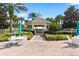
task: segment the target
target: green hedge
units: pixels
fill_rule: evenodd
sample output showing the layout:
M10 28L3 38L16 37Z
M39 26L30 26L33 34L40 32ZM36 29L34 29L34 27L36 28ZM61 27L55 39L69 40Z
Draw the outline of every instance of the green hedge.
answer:
M8 38L12 35L14 34L12 33L4 33L0 35L0 42L7 41L8 41Z
M43 33L48 34L74 34L75 36L75 32L69 31L46 31Z
M60 34L55 34L57 35L51 34L46 34L44 35L46 39L46 40L51 41L56 41L63 40L67 40L67 36L66 38L67 34L66 35ZM72 35L68 35L71 37L72 37Z
M0 42L7 41L8 41L8 40L12 35L16 35L16 33L3 33L1 34L0 35ZM31 32L23 32L23 35L25 35L28 41L29 40L30 40L33 35Z

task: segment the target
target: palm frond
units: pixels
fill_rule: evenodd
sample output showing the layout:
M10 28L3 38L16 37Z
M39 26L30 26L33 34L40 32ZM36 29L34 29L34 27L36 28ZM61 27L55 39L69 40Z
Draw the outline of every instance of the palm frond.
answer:
M18 4L15 4L16 9L19 11L23 11L23 12L28 10L27 7L23 6L25 5L21 3L16 3Z
M22 11L27 11L27 8L23 6L17 6L18 9Z
M14 5L25 5L22 3L17 3Z
M19 14L20 12L16 7L15 9Z

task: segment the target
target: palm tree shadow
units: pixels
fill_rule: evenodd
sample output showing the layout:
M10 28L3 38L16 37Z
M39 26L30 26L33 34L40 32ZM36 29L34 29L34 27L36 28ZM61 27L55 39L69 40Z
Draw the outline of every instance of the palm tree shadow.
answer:
M12 43L7 43L3 45L2 44L0 50L6 49L12 47Z

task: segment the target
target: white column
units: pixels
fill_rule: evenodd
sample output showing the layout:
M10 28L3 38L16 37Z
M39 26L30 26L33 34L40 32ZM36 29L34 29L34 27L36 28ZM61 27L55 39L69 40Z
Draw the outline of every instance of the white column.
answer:
M45 26L45 30L47 30L47 25L43 25Z
M32 24L32 29L33 31L33 27L34 27Z
M42 35L44 32L44 30L42 26Z
M34 32L35 30L35 36L36 34L36 28L38 27L35 27Z

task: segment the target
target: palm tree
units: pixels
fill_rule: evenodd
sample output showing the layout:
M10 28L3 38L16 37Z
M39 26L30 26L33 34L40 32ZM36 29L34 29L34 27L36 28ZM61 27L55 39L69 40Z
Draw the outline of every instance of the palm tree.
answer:
M23 5L25 4L17 3L18 4L9 3L8 6L8 10L10 18L10 32L12 32L12 24L14 12L15 9L17 12L23 11L27 11L27 8Z
M19 20L23 21L25 19L22 17L20 17Z
M64 16L60 15L57 15L55 18L56 23L57 22L64 19Z
M8 19L5 7L1 7L5 4L0 3L0 29L8 28L9 24L8 25L7 19Z
M54 20L53 18L48 18L50 17L47 18L45 19L51 22L55 21Z
M18 12L19 14L21 10L22 11L24 11L22 12L27 11L27 7L23 6L25 5L21 3L12 4L14 3L10 3L8 4L6 3L2 4L3 3L0 4L3 8L4 6L7 11L9 15L10 21L10 32L12 32L12 25L14 14L14 10Z
M15 14L13 17L13 22L19 21L18 20L18 18Z
M18 22L19 18L15 15L14 14L13 19L14 24L12 25L18 24Z
M63 21L64 20L64 16L60 15L57 15L55 18L55 21L59 26L61 29Z
M32 20L35 18L42 16L40 15L42 14L38 13L31 12L28 16L28 18L32 18Z

